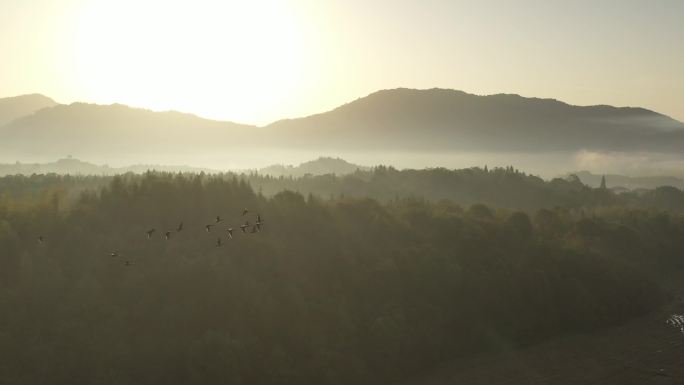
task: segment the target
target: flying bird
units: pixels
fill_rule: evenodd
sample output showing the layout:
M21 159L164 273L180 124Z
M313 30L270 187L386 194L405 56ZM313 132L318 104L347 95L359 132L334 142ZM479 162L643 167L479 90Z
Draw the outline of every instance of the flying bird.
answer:
M153 234L156 230L157 229L153 228L151 229L146 232L148 240L149 239L151 238Z
M218 223L223 221L222 217L221 219L220 216L217 215L215 219L215 222Z
M264 221L261 218L260 214L257 214L257 218L256 225L259 231L261 230L261 225L262 225Z
M109 253L110 257L117 257L119 256L118 252L114 251L113 251Z
M177 233L178 232L182 231L183 227L183 222L181 221L178 225L176 229Z
M233 233L233 228L229 228L226 230L228 234L228 238L231 239L233 238L232 231Z
M244 216L250 211L246 208L245 208L242 213L243 217Z
M213 228L214 224L209 224L205 226L205 228L208 233L211 232L212 228Z
M170 236L171 236L171 232L170 231L166 231L164 235L165 239L165 240L169 240Z
M246 227L247 229L250 225L248 221L247 221L242 225L240 227L243 233L246 233Z

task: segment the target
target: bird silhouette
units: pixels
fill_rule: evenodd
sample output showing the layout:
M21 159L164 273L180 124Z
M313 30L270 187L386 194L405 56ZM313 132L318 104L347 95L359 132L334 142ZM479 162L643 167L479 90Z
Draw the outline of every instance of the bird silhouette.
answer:
M247 230L251 227L250 233L253 234L261 231L264 222L260 214L256 213L256 222L251 225L248 219L241 225L239 227L243 234L247 234ZM674 326L682 326L684 323L684 318L680 315L675 315L669 320L666 321ZM205 228L208 233L212 232L213 227L218 223L225 220L218 215L215 218L215 223L205 225ZM145 232L148 239L150 239L156 231L156 228L152 228ZM230 227L226 229L228 239L233 239L233 228ZM162 234L165 240L169 240L173 231L166 231ZM180 221L175 230L178 232L182 231L184 227L184 222ZM135 261L129 260L124 260L123 263L126 266L131 266L135 265ZM111 251L109 254L110 257L120 257L121 255L116 251ZM216 243L216 247L222 247L222 238L218 236ZM44 236L38 235L37 240L42 245L45 241ZM248 215L249 211L246 207L242 213L243 216Z
M250 225L248 221L247 221L242 225L240 227L243 233L246 233L246 227L247 229Z
M264 222L261 218L260 214L257 214L257 219L256 223L255 223L259 231L261 230L261 226L262 226Z

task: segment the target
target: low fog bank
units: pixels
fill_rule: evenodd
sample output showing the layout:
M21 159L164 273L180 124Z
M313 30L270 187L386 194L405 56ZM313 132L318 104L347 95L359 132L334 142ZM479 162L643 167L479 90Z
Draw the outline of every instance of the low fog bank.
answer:
M300 176L304 174L340 173L380 165L391 166L398 169L414 169L435 168L460 169L474 167L514 167L529 174L537 175L547 180L572 173L587 172L596 175L618 175L632 177L684 177L684 158L669 154L601 152L580 151L532 154L524 153L466 153L372 152L349 152L327 153L273 149L211 152L192 154L155 154L128 156L122 153L120 157L100 156L86 151L70 155L55 162L56 157L43 156L27 157L16 157L6 154L0 155L0 174L53 172L62 173L97 174L112 174L131 171L142 172L149 169L190 172L247 172L268 170L268 174L276 176L287 175ZM311 169L293 170L300 165L307 164L322 157L343 160L354 166L341 169L326 165L313 165Z

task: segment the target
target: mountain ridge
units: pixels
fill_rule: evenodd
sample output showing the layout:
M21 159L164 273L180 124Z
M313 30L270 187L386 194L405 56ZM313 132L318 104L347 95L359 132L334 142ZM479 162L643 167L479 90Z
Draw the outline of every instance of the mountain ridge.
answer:
M449 92L471 97L482 98L498 98L496 97L523 99L522 100L554 103L573 108L583 109L590 108L624 111L630 111L651 114L667 118L684 125L684 123L666 114L646 108L637 106L618 106L606 104L594 104L586 105L572 104L556 98L525 96L520 94L512 93L478 94L466 92L461 90L435 87L427 89L419 89L403 87L382 89L342 104L334 108L322 112L296 117L279 119L270 123L263 125L236 122L231 120L207 118L191 112L186 112L175 110L156 110L144 107L130 105L118 102L106 104L80 101L73 102L68 104L57 103L51 98L40 93L27 94L8 97L0 98L0 106L4 100L8 100L27 97L38 97L43 98L52 102L52 106L61 105L71 106L76 105L105 106L119 106L126 107L130 109L156 113L168 113L191 116L202 120L219 122L232 123L241 125L261 128L270 126L283 121L289 121L317 116L336 111L354 103L360 101L379 95L384 95L389 93L406 91L431 92ZM0 122L0 126L4 125Z
M393 153L525 153L529 154L572 153L579 151L681 153L684 149L684 124L660 113L639 107L576 106L551 98L530 98L513 94L476 95L457 90L438 88L423 90L399 88L378 91L349 102L329 111L303 117L280 120L264 126L258 126L203 118L193 114L175 111L156 111L119 104L104 105L88 103L56 104L0 125L0 151L7 157L55 158L68 154L108 162L111 157L125 158L134 163L168 161L168 154L181 155L179 162L187 163L208 153L254 154L272 149L342 154L356 152L384 154Z
M24 116L32 114L45 108L49 108L59 104L54 100L42 94L35 93L31 94L20 95L12 97L0 98L0 126L2 126Z
M176 111L159 112L117 104L103 105L77 102L67 105L57 105L17 119L0 127L0 149L9 154L50 157L54 158L68 154L77 154L81 157L92 158L102 154L135 155L149 152L153 155L167 152L180 153L215 150L231 145L228 135L239 138L244 130L255 127L229 122L215 121Z
M285 120L293 120L320 115L342 109L359 101L366 99L383 96L394 93L431 92L436 92L466 97L511 99L562 105L561 106L579 109L602 109L646 113L657 115L675 120L669 116L646 108L635 106L615 106L606 104L586 105L575 105L555 98L529 97L514 93L478 94L470 93L460 90L443 88L417 89L401 87L397 88L379 90L371 93L364 97L360 97L354 100L327 111L297 118L282 119L270 124Z
M327 112L306 117L279 121L265 127L273 134L285 133L280 139L285 142L296 133L313 136L324 126L328 134L338 133L333 142L345 143L350 133L358 134L369 147L393 144L392 148L404 150L424 150L428 149L450 151L488 150L493 151L536 151L540 149L525 139L547 141L544 150L559 151L575 151L588 148L608 150L653 150L670 152L684 149L684 124L662 114L639 107L575 106L553 99L528 98L517 95L503 94L480 96L455 90L441 89L419 90L404 89L379 91ZM426 130L435 137L422 138L414 133ZM668 138L654 136L652 132L669 133ZM393 136L372 135L379 132ZM554 140L560 134L562 140Z

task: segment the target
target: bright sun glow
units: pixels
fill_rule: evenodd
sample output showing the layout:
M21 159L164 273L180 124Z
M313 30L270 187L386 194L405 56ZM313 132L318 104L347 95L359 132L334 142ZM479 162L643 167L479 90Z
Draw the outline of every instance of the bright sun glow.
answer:
M73 56L79 90L101 103L124 101L129 104L161 110L174 109L196 113L206 117L232 116L235 121L266 123L287 113L289 99L295 95L307 70L306 41L295 11L287 2L278 0L220 1L205 0L186 2L120 0L116 1L101 0L84 2L73 30L75 42Z
M372 0L0 0L0 98L38 92L62 102L119 103L158 110L174 109L216 119L258 124L323 112L376 91L391 88L452 88L478 94L515 93L527 96L550 97L578 105L603 104L646 107L684 121L684 77L680 76L684 61L684 50L679 49L684 33L680 18L684 2L630 2L610 0L588 12L589 1L540 2L536 0L510 1L427 0L423 1Z

